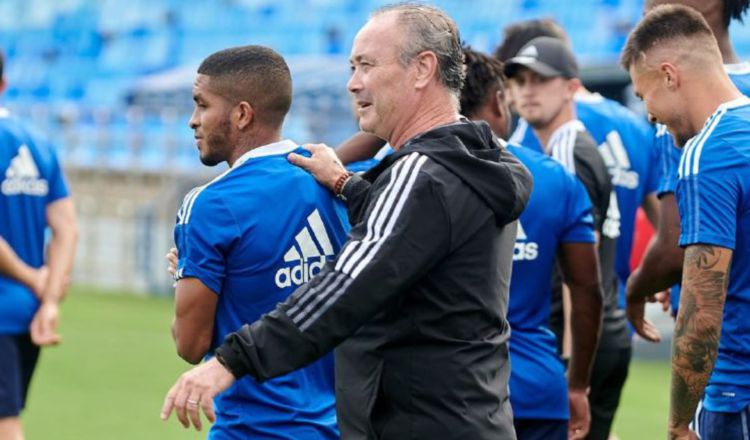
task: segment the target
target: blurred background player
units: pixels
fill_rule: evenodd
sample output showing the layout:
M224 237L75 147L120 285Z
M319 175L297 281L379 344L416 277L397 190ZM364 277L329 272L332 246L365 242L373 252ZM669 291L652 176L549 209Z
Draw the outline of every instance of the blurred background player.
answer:
M641 98L652 118L667 126L678 145L685 145L679 165L676 194L682 225L679 244L685 248L680 308L677 318L673 344L669 428L669 439L692 439L697 437L687 428L692 419L699 438L707 440L747 438L747 423L750 400L750 346L747 342L750 326L747 316L750 311L750 247L747 242L750 235L750 99L739 91L727 74L717 42L704 18L694 9L680 5L663 5L651 9L630 35L622 54L622 64L630 73L637 96Z
M637 208L642 205L650 221L655 224L658 217L658 209L655 192L659 180L658 153L652 142L654 130L647 122L619 103L581 87L574 96L576 114L596 142L611 176L615 196L611 199L604 231L605 246L616 246L614 265L616 278L608 280L604 266L605 310L602 336L592 378L592 410L594 417L590 438L607 438L613 417L619 402L619 397L626 378L631 354L630 334L626 330L624 307L625 284L630 274L630 260L633 243ZM523 43L522 38L543 35L558 39L569 46L569 41L563 29L552 20L531 20L510 25L504 32L506 39L496 52L501 57L516 45ZM540 148L538 139L522 118L512 138L526 147Z
M663 174L658 189L660 209L659 225L639 267L633 273L628 282L627 290L629 318L635 329L647 340L654 342L660 340L660 336L651 323L644 319L644 301L651 295L671 287L671 302L673 313L676 316L680 300L679 294L684 252L678 245L680 233L680 219L675 194L678 178L678 166L680 159L682 145L676 146L673 138L662 124L656 133L655 144L660 152ZM648 0L644 6L644 13L661 4L675 4L688 6L694 8L704 17L717 41L726 72L737 88L745 95L750 94L750 63L740 61L730 40L729 27L733 19L741 22L750 4L748 0Z
M226 161L231 168L212 181L189 191L178 213L174 234L178 255L173 333L179 356L191 363L198 363L224 341L225 336L245 323L254 321L283 301L300 285L313 278L339 249L346 237L348 226L343 205L307 173L289 163L286 156L293 151L304 152L296 143L281 138L282 125L291 103L291 77L284 59L272 50L261 46L243 46L216 52L204 60L198 69L193 92L195 109L189 124L194 131L202 163L210 167ZM332 356L328 355L306 367L260 384L250 377L239 380L215 400L217 418L208 438L225 439L263 438L310 439L337 439ZM199 405L198 399L189 395L187 400L177 405Z
M40 346L57 344L61 341L57 331L59 315L59 304L65 295L68 277L72 267L77 238L77 230L75 212L61 168L53 149L33 134L5 108L0 109L0 234L25 265L38 269L45 263L49 270L43 287L34 290L16 281L0 276L0 439L23 439L20 415L25 406L28 389L38 358ZM0 56L0 93L6 89L6 83L2 72L3 62ZM48 227L52 232L49 244L45 244L45 231Z
M512 366L510 388L515 428L519 440L584 438L588 431L590 419L587 393L601 322L601 295L591 202L581 182L558 162L530 149L500 142L530 170L535 183L527 208L520 217L513 260L508 319L513 330L510 343ZM498 137L503 138L509 135L510 110L506 102L502 62L466 47L467 75L461 97L461 111L467 118L486 121ZM548 328L552 294L550 285L556 256L560 258L563 280L570 289L572 300L572 357L567 381L564 366L557 353L556 337Z

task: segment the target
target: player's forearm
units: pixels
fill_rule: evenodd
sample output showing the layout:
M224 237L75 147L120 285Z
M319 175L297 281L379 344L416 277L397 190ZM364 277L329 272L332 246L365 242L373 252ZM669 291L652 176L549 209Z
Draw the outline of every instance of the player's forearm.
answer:
M628 281L628 296L638 299L642 299L667 289L680 282L684 252L676 243L669 243L658 237L654 237L647 248L640 266L632 272Z
M67 279L71 273L78 237L78 232L74 223L63 228L59 228L53 231L53 235L48 248L48 259L47 263L49 270L47 285L42 294L41 301L53 301L58 302L62 300L66 293Z
M727 249L703 245L694 245L687 248L685 255L684 272L680 307L673 340L671 394L669 422L670 438L686 428L693 417L699 401L703 395L714 365L717 355L721 332L722 319L732 252Z
M572 307L572 353L569 371L569 388L574 389L585 390L589 385L591 370L598 343L601 324L602 298L598 281L593 279L591 283L581 286L570 286Z

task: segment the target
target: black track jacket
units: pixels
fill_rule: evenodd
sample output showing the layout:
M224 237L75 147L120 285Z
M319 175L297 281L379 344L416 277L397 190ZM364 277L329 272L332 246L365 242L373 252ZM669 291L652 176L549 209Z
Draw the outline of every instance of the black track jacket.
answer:
M304 366L336 347L336 394L339 425L344 439L473 439L515 439L508 395L509 364L507 343L510 331L506 316L516 222L528 199L532 182L528 171L495 141L487 124L464 121L433 129L416 137L361 178L357 176L345 186L352 229L348 240L335 260L327 264L316 277L258 321L229 335L217 352L235 376L249 374L261 382Z

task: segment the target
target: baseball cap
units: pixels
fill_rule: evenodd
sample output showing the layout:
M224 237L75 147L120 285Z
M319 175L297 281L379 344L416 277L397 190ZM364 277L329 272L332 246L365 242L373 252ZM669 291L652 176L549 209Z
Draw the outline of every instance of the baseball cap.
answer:
M530 41L519 50L518 54L505 63L504 71L505 77L512 78L518 71L519 67L525 67L535 72L544 77L562 77L570 79L578 77L578 66L575 57L569 48L562 40L551 37L539 37Z

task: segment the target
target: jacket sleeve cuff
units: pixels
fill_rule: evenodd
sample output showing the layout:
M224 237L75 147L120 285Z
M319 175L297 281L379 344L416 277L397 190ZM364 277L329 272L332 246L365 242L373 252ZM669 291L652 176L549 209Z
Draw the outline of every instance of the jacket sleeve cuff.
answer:
M348 201L355 199L363 193L367 192L370 186L370 182L364 179L358 174L353 174L345 184L342 189L341 195L343 200Z
M230 333L225 339L224 343L215 350L215 354L218 361L233 374L236 379L240 379L244 376L249 375L254 376L251 365L242 358L242 351L240 347L240 342L236 333Z

